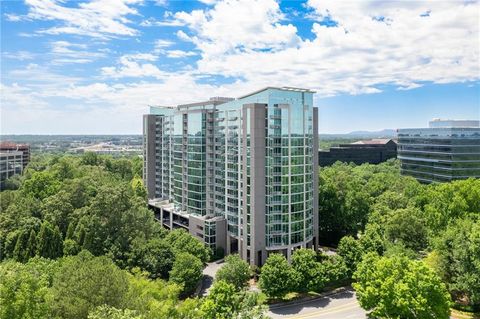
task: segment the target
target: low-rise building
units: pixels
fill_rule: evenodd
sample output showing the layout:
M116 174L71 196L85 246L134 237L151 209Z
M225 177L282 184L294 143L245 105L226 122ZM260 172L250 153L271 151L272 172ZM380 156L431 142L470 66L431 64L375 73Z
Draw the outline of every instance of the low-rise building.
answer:
M378 164L391 158L395 158L397 155L397 143L392 139L374 139L370 140L364 140L348 144L340 144L339 146L331 147L329 151L323 150L319 150L319 166L323 167L331 165L337 161L349 163L351 162L358 165L366 163L374 164Z
M11 142L3 141L5 142L0 142L0 152L11 152L20 151L22 154L22 164L24 169L27 166L30 161L30 145L26 144L19 144Z
M4 190L6 180L12 176L22 174L24 166L23 163L23 151L11 151L9 152L0 152L0 190Z

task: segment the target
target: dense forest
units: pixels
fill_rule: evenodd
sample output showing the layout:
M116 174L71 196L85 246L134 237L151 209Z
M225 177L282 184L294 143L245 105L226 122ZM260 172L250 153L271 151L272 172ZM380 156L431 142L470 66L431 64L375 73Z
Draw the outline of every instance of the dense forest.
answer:
M0 192L0 260L0 318L76 318L122 318L220 318L224 312L239 318L261 318L264 309L261 305L264 299L258 294L235 289L233 293L222 289L231 289L233 285L224 283L205 298L190 298L201 278L204 265L211 258L212 252L196 239L183 230L168 232L162 228L146 205L146 192L141 181L142 162L140 158L119 159L87 153L81 157L67 156L37 156L29 165L24 175L9 181L11 190ZM214 303L211 298L222 298L227 292L231 303Z
M318 293L351 283L356 290L359 303L375 317L410 318L448 318L451 306L476 311L480 304L480 180L472 179L441 184L424 185L411 178L400 175L398 162L392 160L382 164L358 166L340 163L320 169L319 188L320 243L335 248L337 254L327 255L307 249L296 249L289 264L283 255L271 254L262 269L253 269L237 256L228 256L216 278L208 297L193 297L205 265L212 257L212 252L183 230L165 231L146 207L146 193L141 181L142 163L141 158L114 158L87 153L81 156L35 156L23 176L10 179L8 189L0 194L0 318L138 318L264 318L265 303L284 299L287 295ZM263 293L249 291L248 282L253 275Z

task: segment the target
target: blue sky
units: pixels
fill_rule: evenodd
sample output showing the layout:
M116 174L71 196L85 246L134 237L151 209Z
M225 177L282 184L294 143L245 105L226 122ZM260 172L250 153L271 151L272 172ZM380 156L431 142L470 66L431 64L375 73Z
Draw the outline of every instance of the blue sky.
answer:
M296 1L252 0L204 1L81 0L77 1L27 0L28 1L1 1L1 134L128 134L141 132L141 115L147 112L149 105L172 105L206 99L211 96L239 96L264 86L287 86L306 87L317 91L315 102L320 111L320 133L339 133L360 130L425 126L430 118L480 118L479 1L390 1L332 1L318 0Z

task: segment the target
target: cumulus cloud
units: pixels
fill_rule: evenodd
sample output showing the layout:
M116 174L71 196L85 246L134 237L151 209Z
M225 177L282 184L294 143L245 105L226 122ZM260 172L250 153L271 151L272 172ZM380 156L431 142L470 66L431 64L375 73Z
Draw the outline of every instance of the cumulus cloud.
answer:
M213 8L204 10L194 10L190 12L178 12L174 14L175 21L179 21L189 27L190 36L181 30L177 35L185 40L191 40L202 51L210 57L219 57L227 53L242 52L246 50L279 50L296 45L300 39L297 35L297 28L291 24L282 23L284 16L277 2L273 0L243 0L241 1L225 1L216 3Z
M117 66L113 67L105 67L101 68L102 74L107 77L113 78L136 77L152 77L158 79L163 79L167 74L159 69L158 67L153 64L149 63L142 63L139 61L154 61L158 58L155 55L147 53L139 53L137 54L125 55L120 58Z
M136 15L139 13L131 5L138 4L142 0L118 0L114 1L104 0L93 0L89 2L82 2L78 3L77 7L69 7L62 5L65 2L58 0L26 0L26 4L30 7L27 16L12 16L8 18L12 21L18 21L22 19L37 20L52 20L59 21L61 25L38 31L39 33L54 34L74 34L95 37L128 36L136 35L138 31L128 26L129 21L125 16L132 15Z
M480 7L478 2L398 1L393 2L308 0L309 13L301 22L311 26L307 37L297 29L294 21L288 21L275 0L227 0L213 3L202 10L183 11L165 14L163 21L182 27L173 31L180 40L190 42L181 44L194 48L176 47L173 40L165 40L165 34L160 34L150 53L124 54L112 63L100 68L101 80L92 79L87 83L82 79L62 76L34 64L7 74L10 80L33 79L22 87L6 87L11 103L25 104L49 101L58 98L71 100L64 108L92 105L92 109L78 117L99 116L114 112L117 120L129 127L141 127L139 114L146 111L149 104L180 104L204 99L210 96L239 96L264 86L288 86L305 87L317 90L319 96L379 93L383 85L394 85L399 91L417 88L426 83L448 83L478 81L480 77L479 55L480 39L478 19ZM91 18L96 15L83 13L67 21L60 2L28 0L32 7L28 18L58 20L63 24L53 28L73 28L70 33L81 32L95 36L135 35L137 31L128 27L127 14L138 14L130 7L134 0L119 3L121 9L109 7L101 14L108 17L101 22ZM68 56L72 51L88 52L88 48L76 47L58 40L51 52ZM170 64L170 69L162 69L161 60L165 58L189 58L194 61L185 68L182 60ZM233 79L233 83L205 82L207 76L221 76ZM96 1L65 10L97 11L88 4L100 2ZM93 21L93 25L79 23L80 15ZM37 99L30 101L22 100L22 94ZM129 118L138 118L138 123L127 122ZM120 24L119 28L111 28L112 23Z
M309 15L312 25L311 31L314 36L312 40L300 40L295 26L283 23L283 14L275 1L238 0L221 2L209 9L175 13L174 17L188 26L187 33L181 30L176 33L181 40L192 42L201 53L201 59L197 63L199 72L242 78L259 86L281 84L312 87L322 95L375 93L380 91L377 86L385 84L397 85L398 89L411 89L421 86L423 82L446 83L472 81L479 78L479 2L416 2L340 1L310 0L307 4L313 13ZM325 24L325 18L332 23Z

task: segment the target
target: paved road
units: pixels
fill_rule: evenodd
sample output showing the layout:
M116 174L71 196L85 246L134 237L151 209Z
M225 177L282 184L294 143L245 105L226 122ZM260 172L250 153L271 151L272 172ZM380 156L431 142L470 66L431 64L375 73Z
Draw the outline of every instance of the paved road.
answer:
M216 272L220 269L223 264L223 260L219 260L221 261L212 262L207 264L203 271L202 287L200 292L200 296L204 296L209 293L208 292L213 283L213 279L215 278Z
M305 301L289 305L275 306L271 307L268 314L272 319L318 319L358 319L366 318L366 313L359 305L356 299L354 290L349 288L349 290L313 300Z

